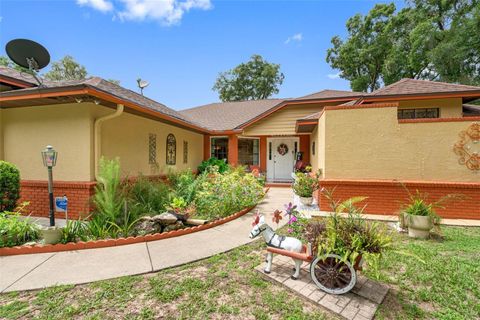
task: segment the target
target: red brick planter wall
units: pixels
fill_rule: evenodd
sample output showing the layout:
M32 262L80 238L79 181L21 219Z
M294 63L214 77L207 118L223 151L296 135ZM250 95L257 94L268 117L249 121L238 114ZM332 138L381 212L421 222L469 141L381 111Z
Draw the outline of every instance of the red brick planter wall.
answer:
M402 203L405 203L408 195L398 181L374 180L342 180L326 179L320 181L321 186L331 190L335 187L334 196L336 200L344 200L354 196L366 196L369 198L363 202L367 205L365 212L371 214L394 214L398 213ZM465 200L447 204L445 209L438 209L437 212L442 218L480 219L480 183L431 182L415 181L403 181L404 185L413 193L418 189L421 193L428 193L430 201L435 201L448 194L461 194L467 197ZM330 209L328 201L323 195L319 195L320 210L329 211Z
M54 196L58 197L66 195L68 198L68 217L74 219L78 219L80 215L84 216L88 215L91 209L90 198L94 193L95 182L64 182L58 181L54 183ZM25 201L29 201L30 203L25 213L33 216L42 217L48 217L49 210L48 191L48 185L46 181L21 180L21 198L18 203ZM57 213L56 217L60 218L64 218L64 213Z

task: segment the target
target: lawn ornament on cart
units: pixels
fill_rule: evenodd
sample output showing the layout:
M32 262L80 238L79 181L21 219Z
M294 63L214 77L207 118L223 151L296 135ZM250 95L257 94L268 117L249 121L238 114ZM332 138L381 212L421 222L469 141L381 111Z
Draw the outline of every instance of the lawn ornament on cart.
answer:
M353 266L348 260L346 261L336 254L331 254L320 256L313 255L311 251L311 244L303 245L300 240L290 237L279 236L265 223L263 215L257 213L254 217L253 228L250 234L250 238L254 238L259 235L263 236L267 245L267 265L263 272L270 273L273 259L273 254L278 254L292 258L295 263L295 273L290 277L295 280L298 279L302 262L310 263L310 276L319 289L331 294L343 294L348 292L355 286L357 279L356 271L361 269L361 262L359 259Z
M296 238L277 235L269 225L265 223L265 219L264 216L257 213L254 217L254 221L252 224L253 228L250 233L250 238L252 239L260 235L262 235L268 247L275 248L291 252L300 253L302 250L302 242ZM295 265L295 273L290 277L295 280L298 279L302 262L302 260L297 259L293 258ZM263 272L267 273L267 274L271 272L271 269L273 257L273 253L268 251L267 256L267 265Z

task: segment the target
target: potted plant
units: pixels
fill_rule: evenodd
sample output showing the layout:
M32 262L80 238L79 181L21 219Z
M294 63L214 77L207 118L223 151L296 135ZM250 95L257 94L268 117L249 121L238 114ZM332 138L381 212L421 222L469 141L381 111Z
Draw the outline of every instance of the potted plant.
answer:
M309 174L298 172L296 175L294 184L293 185L293 189L296 195L298 195L302 204L308 206L312 205L313 199L313 194L319 187L318 179L317 175L313 176Z
M408 204L404 206L401 215L405 220L407 224L409 237L425 239L429 237L430 233L434 226L438 226L441 220L434 210L437 208L444 208L443 204L448 201L463 198L459 195L449 194L441 198L435 202L428 202L428 194L423 194L416 190L415 194L409 193Z

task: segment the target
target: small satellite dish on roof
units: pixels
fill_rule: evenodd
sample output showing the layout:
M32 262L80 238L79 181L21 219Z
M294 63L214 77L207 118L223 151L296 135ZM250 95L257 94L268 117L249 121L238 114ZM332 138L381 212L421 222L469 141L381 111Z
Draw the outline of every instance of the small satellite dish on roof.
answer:
M6 45L6 52L9 58L18 65L25 68L28 68L41 87L42 83L36 75L36 72L48 65L50 61L50 55L46 48L38 43L31 40L25 39L16 39L9 41Z
M149 82L145 80L143 80L140 78L138 78L137 81L138 87L140 88L141 92L142 96L143 94L143 89L149 85Z

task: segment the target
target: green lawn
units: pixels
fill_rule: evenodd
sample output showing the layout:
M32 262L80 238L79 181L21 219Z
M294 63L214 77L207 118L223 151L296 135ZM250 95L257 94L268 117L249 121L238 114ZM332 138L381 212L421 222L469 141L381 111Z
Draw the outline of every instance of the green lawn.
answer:
M332 315L297 297L279 286L264 280L253 268L263 261L262 243L258 242L202 261L148 275L128 277L77 286L61 286L33 292L13 293L0 295L0 318L13 319L25 318L50 319L158 319L334 319ZM382 264L381 281L388 283L391 287L389 294L377 313L376 319L480 319L480 228L466 228L444 227L445 240L412 240L404 235L395 235L397 246L403 251L415 254L427 263L422 263L408 256L389 253Z
M417 319L421 318L434 319L480 319L480 228L442 227L444 240L412 240L404 235L396 235L396 244L402 251L414 254L424 260L425 264L404 255L388 253L382 263L381 281L388 283L391 287L386 299L377 313L376 319Z

